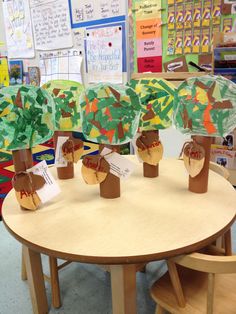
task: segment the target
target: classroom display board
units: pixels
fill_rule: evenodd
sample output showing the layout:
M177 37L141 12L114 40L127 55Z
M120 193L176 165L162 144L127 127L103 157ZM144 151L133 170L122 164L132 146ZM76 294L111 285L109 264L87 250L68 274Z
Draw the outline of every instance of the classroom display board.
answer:
M162 72L160 71L190 72L197 71L194 66L189 65L190 61L208 70L211 70L213 45L213 34L219 32L229 32L236 31L235 19L236 15L236 0L167 0L158 1L156 0L134 0L129 2L130 31L132 32L131 47L133 47L132 55L134 72ZM154 66L154 58L158 57L160 52L162 65L161 69ZM142 35L149 39L141 50L140 39ZM145 69L143 69L140 63L142 63L141 57L144 51L146 64ZM160 39L157 44L153 39L154 35ZM155 18L152 21L151 17Z
M8 54L4 57L23 60L24 68L24 72L30 74L40 72L40 84L42 85L49 80L58 79L67 79L87 83L108 82L121 84L126 82L127 78L127 46L126 42L127 34L126 25L127 17L127 5L125 0L108 0L104 1L90 0L85 0L81 1L75 0L23 0L10 0L3 2L3 9L5 30L7 41ZM7 80L1 77L1 85L7 85ZM31 79L25 75L26 83L30 83ZM3 68L4 61L1 61L1 67ZM34 80L34 82L38 82L38 79Z
M2 2L3 15L8 52L0 57L11 59L23 60L24 73L41 71L41 85L52 79L69 79L82 81L86 84L98 83L102 81L121 84L126 82L132 72L159 72L163 71L188 72L198 71L196 65L211 71L213 46L213 34L220 32L236 32L236 0L102 0L9 0ZM1 85L7 85L9 80L6 76L1 74ZM5 66L4 60L1 61L1 69ZM38 67L38 70L28 70L33 67ZM15 81L10 76L10 84ZM62 58L66 63L62 65Z

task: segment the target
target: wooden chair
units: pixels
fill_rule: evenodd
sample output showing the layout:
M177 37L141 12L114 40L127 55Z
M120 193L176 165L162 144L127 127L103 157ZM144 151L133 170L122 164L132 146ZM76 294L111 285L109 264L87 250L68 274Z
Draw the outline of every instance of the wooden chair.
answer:
M216 256L200 253L193 253L172 258L167 261L168 267L168 272L158 280L154 284L151 289L151 296L157 304L156 314L162 314L166 311L176 314L236 314L236 294L235 290L236 284L236 255L232 256Z

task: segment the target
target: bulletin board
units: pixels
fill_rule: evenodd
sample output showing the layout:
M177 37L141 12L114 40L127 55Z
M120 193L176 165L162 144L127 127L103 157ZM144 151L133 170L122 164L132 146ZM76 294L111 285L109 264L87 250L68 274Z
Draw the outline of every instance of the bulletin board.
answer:
M30 83L27 80L27 73L29 68L38 67L41 73L41 86L46 80L57 79L73 79L80 82L82 80L85 85L98 82L105 81L121 84L126 83L128 75L128 50L127 39L128 35L127 24L127 4L125 0L56 0L9 0L1 4L4 15L4 26L0 32L4 31L8 49L7 54L1 54L7 57L9 62L16 59L23 61L26 83Z
M9 0L1 3L4 19L4 27L0 27L0 33L4 31L8 47L7 55L2 53L2 57L8 57L8 61L16 59L23 61L24 72L27 72L29 67L39 67L44 76L44 80L71 77L79 81L82 79L85 84L95 83L105 80L118 84L125 83L132 73L139 72L157 72L166 71L182 62L183 66L178 70L184 73L187 69L190 73L198 70L187 64L191 61L201 66L203 62L211 56L212 51L206 44L201 55L197 49L193 52L194 35L197 39L198 26L193 21L190 28L184 28L181 41L190 43L190 47L185 47L182 53L170 55L170 33L174 32L173 43L178 43L180 38L176 35L177 31L175 22L174 29L170 29L170 7L178 7L178 19L183 18L183 26L188 23L187 18L193 9L201 4L205 11L210 7L210 35L208 31L207 20L204 29L206 41L211 40L210 47L212 46L212 34L218 31L231 32L236 30L236 0L120 0L13 0ZM68 68L58 61L68 58L76 62L68 62ZM186 64L182 61L185 56ZM220 6L220 17L218 8Z
M212 58L213 34L220 31L227 32L235 32L236 28L236 1L231 0L162 0L161 2L156 0L133 0L130 6L130 12L132 12L132 18L130 18L130 28L134 42L129 45L133 48L130 58L133 62L133 72L152 72L169 71L175 69L176 72L190 72L199 71L193 66L189 65L190 61L197 65L204 66L206 69L211 70ZM156 30L156 34L161 33L161 46L156 44L153 49L153 55L146 50L146 60L147 65L144 70L140 64L141 57L140 50L140 38L139 21L142 14L142 26L145 30L145 22L149 27L149 31L155 31L155 26L157 26ZM162 67L160 70L160 61L157 67L154 59L159 56L162 50ZM146 48L152 46L152 40L146 36ZM151 15L156 12L153 24L151 24ZM183 49L178 43L182 41L183 45ZM194 44L199 41L200 48ZM138 12L138 3L142 9ZM146 11L146 18L141 11ZM161 12L161 24L159 20ZM170 44L172 44L172 54ZM200 8L200 12L196 9ZM197 20L197 16L201 17Z

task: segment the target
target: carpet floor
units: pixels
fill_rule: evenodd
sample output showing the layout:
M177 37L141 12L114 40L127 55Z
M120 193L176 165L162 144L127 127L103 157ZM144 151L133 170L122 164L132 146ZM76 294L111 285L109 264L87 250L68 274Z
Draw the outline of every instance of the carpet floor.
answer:
M88 264L76 263L72 263L60 271L60 286L63 306L59 309L50 308L50 314L112 314L111 303L111 298L110 275L97 266ZM0 314L32 314L32 309L27 282L21 280L21 245L8 232L2 222L0 222L0 250L1 254L0 265ZM163 261L149 263L146 268L146 273L137 273L137 304L138 314L154 314L155 310L155 305L149 294L149 288L155 280L161 276L166 270L166 263ZM42 255L44 273L49 275L48 265L49 265L47 256ZM232 232L234 253L236 250L236 224L233 225ZM50 285L46 282L46 289L49 305L51 304L51 296Z

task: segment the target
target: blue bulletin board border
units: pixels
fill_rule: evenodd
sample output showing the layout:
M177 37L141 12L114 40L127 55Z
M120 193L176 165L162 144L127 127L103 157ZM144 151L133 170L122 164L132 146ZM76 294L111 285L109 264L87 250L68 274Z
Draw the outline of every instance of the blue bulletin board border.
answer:
M121 26L122 30L122 72L127 72L127 68L126 55L127 51L126 46L126 22L124 21L121 23L115 23L109 24L90 27L86 28L86 30L96 29L101 28L117 26ZM85 57L87 54L87 48L86 39L85 42ZM87 57L86 60L86 72L88 72L87 65Z
M71 23L71 28L83 28L93 26L97 26L97 25L114 23L119 22L125 21L126 17L125 15L117 16L114 17L101 19L89 21L77 23L73 23L72 10L71 0L68 0L69 6L70 15Z

